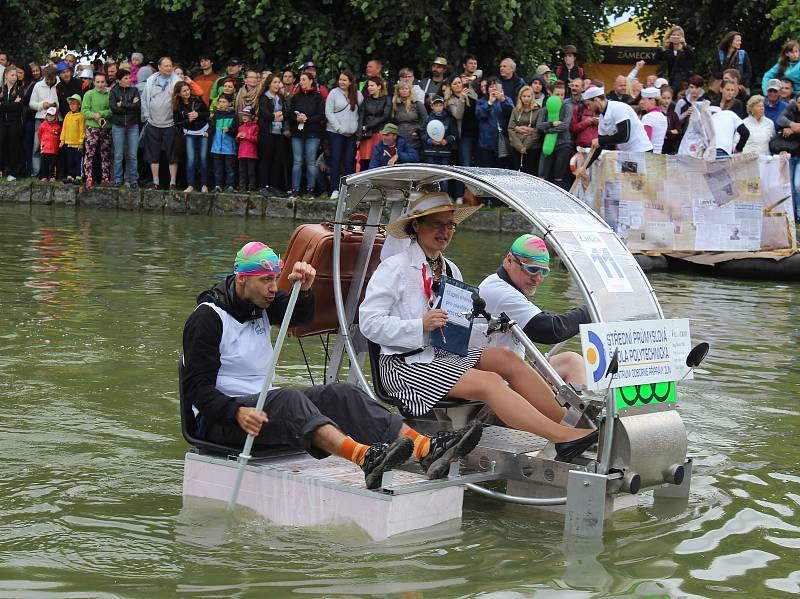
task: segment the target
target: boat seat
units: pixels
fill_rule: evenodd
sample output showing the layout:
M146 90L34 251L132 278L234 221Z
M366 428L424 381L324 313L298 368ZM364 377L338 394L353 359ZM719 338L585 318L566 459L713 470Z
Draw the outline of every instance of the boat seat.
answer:
M189 444L196 448L202 453L208 453L216 455L239 456L244 446L234 447L207 441L197 436L197 420L192 407L192 403L186 398L183 385L183 376L184 370L183 357L181 357L178 364L179 386L179 395L181 419L181 431L184 438ZM287 446L276 446L265 449L259 449L254 446L250 453L253 458L285 455L289 453L304 453L297 449Z
M379 367L380 346L372 341L367 340L372 382L375 395L383 402L397 408L402 416L409 418L413 417L405 409L401 401L397 398L388 394L381 381ZM446 397L442 399L433 406L432 410L471 407L478 408L484 404L477 401Z

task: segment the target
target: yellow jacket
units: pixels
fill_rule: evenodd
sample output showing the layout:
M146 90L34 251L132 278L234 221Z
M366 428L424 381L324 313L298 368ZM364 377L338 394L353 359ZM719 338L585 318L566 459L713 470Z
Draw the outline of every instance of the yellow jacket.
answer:
M62 144L72 148L81 148L84 142L85 126L85 118L82 112L73 112L69 111L64 119L60 139Z

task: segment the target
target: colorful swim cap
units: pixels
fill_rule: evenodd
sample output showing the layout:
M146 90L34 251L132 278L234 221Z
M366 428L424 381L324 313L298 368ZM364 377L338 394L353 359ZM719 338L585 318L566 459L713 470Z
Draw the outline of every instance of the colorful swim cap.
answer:
M518 260L519 264L527 271L531 274L541 273L546 277L549 273L549 253L543 239L528 233L517 238L512 244L510 251Z
M280 260L273 250L265 244L257 241L253 241L246 244L237 252L234 265L234 272L237 274L258 276L269 275L279 275L283 266L283 260Z

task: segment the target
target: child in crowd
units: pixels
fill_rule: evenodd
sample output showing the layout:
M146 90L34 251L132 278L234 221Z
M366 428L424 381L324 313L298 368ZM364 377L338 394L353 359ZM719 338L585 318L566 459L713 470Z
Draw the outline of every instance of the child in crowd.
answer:
M60 147L65 147L66 157L66 176L63 182L70 184L81 184L81 168L82 150L85 133L85 118L81 110L82 100L80 94L74 94L68 98L69 111L65 116L60 137Z
M57 119L58 111L55 106L51 106L46 111L46 119L42 123L37 132L38 138L40 145L41 163L40 170L40 180L54 182L56 175L57 158L58 158L60 143L61 125Z
M82 111L86 120L84 163L84 171L86 178L86 187L90 189L93 185L93 163L95 156L99 151L102 180L104 185L110 184L112 173L112 159L111 150L112 146L110 96L107 86L107 81L104 73L96 73L94 77L94 87L83 96Z
M236 136L236 141L239 145L238 151L239 171L239 191L255 191L257 186L256 175L256 170L258 159L258 144L259 127L258 123L253 117L253 108L248 105L244 105L239 113L239 124Z
M431 112L424 121L421 129L423 154L425 162L432 164L446 165L451 163L452 153L457 144L458 136L457 123L445 106L443 97L435 96L431 103ZM429 125L434 121L440 121L445 134L437 140L432 137L429 130Z
M211 151L213 159L214 177L216 185L214 192L221 192L224 181L226 193L234 192L236 172L236 161L237 149L235 139L235 112L233 108L233 97L229 94L223 93L216 100L218 105L210 123L210 129L214 131Z
M134 85L138 83L138 73L143 63L144 57L142 53L138 52L132 52L129 65L130 64L131 81Z

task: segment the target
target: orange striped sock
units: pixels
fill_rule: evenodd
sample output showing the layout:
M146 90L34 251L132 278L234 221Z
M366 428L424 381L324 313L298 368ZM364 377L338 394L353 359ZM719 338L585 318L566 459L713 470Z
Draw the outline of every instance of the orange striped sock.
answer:
M414 444L413 454L415 458L420 459L428 455L430 448L430 438L410 428L404 433L404 434L412 440Z
M336 454L360 466L363 465L365 455L370 446L356 442L350 437L346 437L343 441Z

